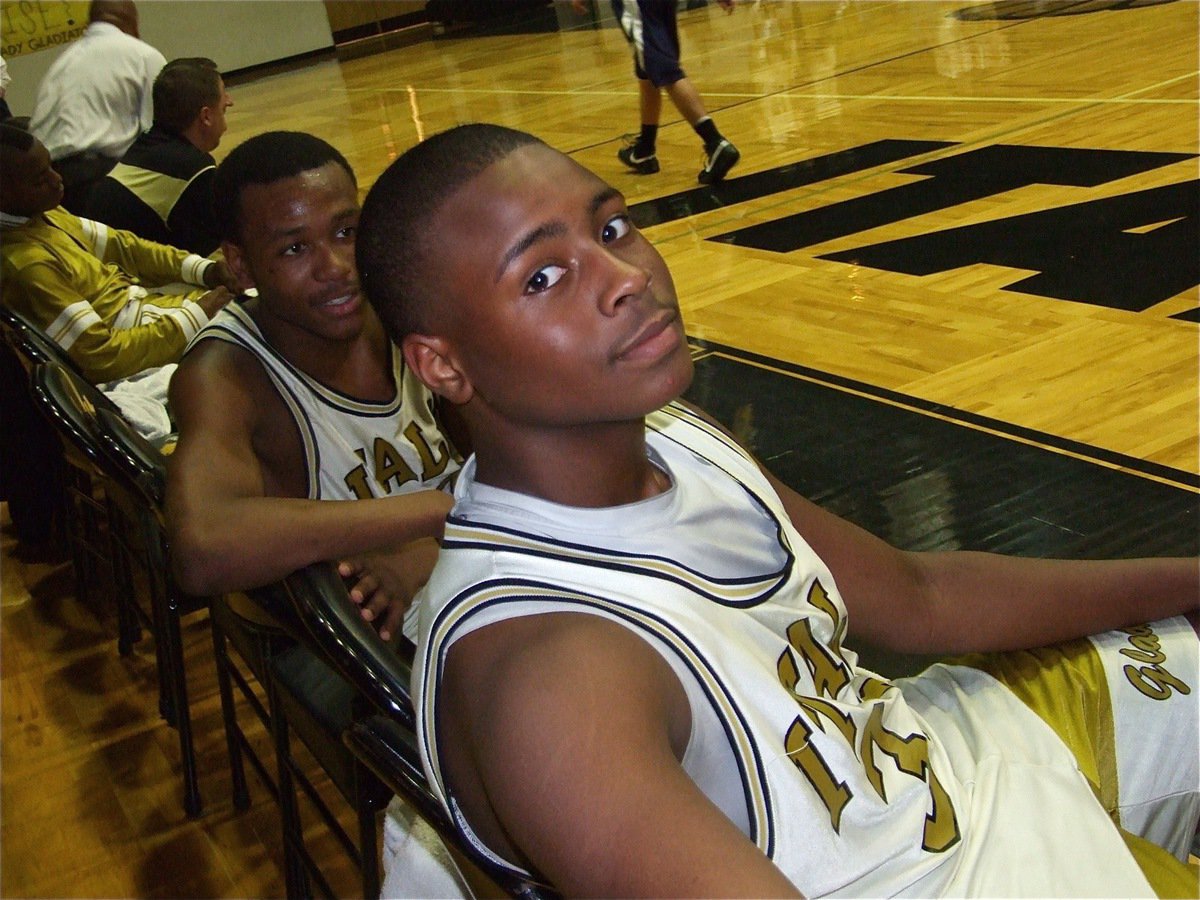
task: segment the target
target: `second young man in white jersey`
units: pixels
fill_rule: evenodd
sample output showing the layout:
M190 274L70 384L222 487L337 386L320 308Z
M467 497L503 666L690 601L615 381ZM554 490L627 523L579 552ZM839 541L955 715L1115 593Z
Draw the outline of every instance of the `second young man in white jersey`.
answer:
M386 638L395 633L408 599L430 569L450 499L444 490L459 467L459 454L442 430L432 394L408 371L361 292L353 256L359 209L355 175L338 150L312 135L294 132L268 132L245 141L222 161L213 184L218 218L225 237L221 247L245 294L194 339L172 381L170 401L180 436L169 468L168 517L179 583L197 595L247 589L269 583L311 562L355 558L359 582L352 595Z

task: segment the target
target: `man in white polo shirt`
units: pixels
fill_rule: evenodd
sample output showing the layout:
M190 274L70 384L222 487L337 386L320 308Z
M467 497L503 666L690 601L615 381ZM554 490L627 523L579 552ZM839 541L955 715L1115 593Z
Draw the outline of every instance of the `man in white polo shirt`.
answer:
M139 134L151 127L153 119L152 88L155 79L167 61L160 52L139 39L138 12L133 0L92 0L89 11L89 25L82 36L62 52L40 82L29 129L43 142L64 182L65 193L62 206L79 215L89 187L108 172L127 151Z

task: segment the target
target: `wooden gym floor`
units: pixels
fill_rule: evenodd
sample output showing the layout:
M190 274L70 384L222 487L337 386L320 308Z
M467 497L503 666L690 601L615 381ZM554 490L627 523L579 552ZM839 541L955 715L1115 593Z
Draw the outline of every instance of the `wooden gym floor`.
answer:
M813 495L902 544L982 546L1022 553L1197 553L1200 194L1197 190L1198 5L1192 0L995 0L991 2L743 2L727 17L714 4L680 14L685 67L742 159L723 186L699 188L700 142L667 103L660 135L658 176L629 175L615 158L621 135L637 129L636 100L627 51L618 31L560 5L533 21L464 28L395 51L230 79L235 105L219 156L251 134L277 127L315 132L343 150L366 189L393 157L420 138L459 122L490 120L533 131L623 189L641 226L670 263L699 361L693 393ZM249 813L232 811L207 632L202 618L189 628L189 674L200 753L205 816L189 822L179 804L177 744L156 713L152 648L119 659L110 611L79 608L65 566L30 558L5 535L1 549L0 894L7 897L272 896L283 892L273 807L260 788ZM336 848L328 845L330 879L349 896L357 882ZM1004 505L1010 487L1025 505Z

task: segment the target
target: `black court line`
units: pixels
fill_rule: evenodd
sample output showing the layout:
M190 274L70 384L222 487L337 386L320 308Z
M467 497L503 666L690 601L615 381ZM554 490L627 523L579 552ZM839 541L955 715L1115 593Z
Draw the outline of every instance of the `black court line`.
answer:
M865 383L849 378L708 341L692 340L694 346L715 353L735 358L755 365L778 369L796 376L843 390L864 394L882 401L952 420L966 426L996 432L1016 440L1031 443L1096 462L1116 466L1153 478L1165 480L1179 486L1200 489L1200 475L1047 433Z

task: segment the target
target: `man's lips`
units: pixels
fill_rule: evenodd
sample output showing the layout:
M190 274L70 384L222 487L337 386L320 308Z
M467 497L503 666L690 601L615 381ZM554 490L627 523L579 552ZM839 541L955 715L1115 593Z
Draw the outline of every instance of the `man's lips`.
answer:
M322 308L335 310L350 305L359 299L360 295L359 289L355 286L343 290L317 304Z
M678 319L678 311L673 309L664 309L652 316L636 331L632 337L619 346L613 354L613 360L627 360L653 358L672 348L678 339L673 326Z

